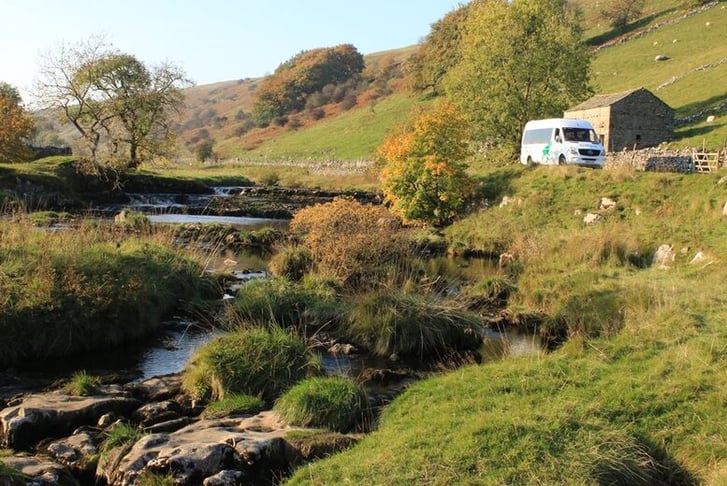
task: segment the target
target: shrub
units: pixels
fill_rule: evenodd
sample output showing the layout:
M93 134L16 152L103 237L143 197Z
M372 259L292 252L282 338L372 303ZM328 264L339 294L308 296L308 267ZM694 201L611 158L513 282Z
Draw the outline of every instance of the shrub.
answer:
M406 259L411 254L407 242L397 229L382 223L396 219L384 207L362 204L349 198L336 198L332 202L305 208L297 213L290 224L290 232L300 239L302 247L308 250L318 272L333 277L342 284L351 288L366 287L377 284L381 276L390 273L392 264Z
M205 419L222 417L234 414L256 414L263 410L264 403L259 398L246 394L234 394L219 401L210 403L206 406L201 415Z
M372 292L357 299L350 312L348 326L341 332L349 339L379 356L388 356L395 354L404 357L414 357L425 360L443 358L450 350L475 350L482 344L484 328L478 316L442 301L436 301L419 294L388 290Z
M96 377L87 374L85 369L74 374L70 382L65 385L65 390L73 395L80 396L86 396L94 394L97 390L100 384L100 380Z
M183 376L183 386L186 392L197 398L209 398L219 400L240 393L256 396L270 403L285 390L309 374L316 373L320 371L320 363L306 347L304 340L280 328L253 328L233 332L205 345L194 354Z
M310 271L313 262L309 251L305 248L297 246L288 246L281 251L274 255L270 261L269 266L270 270L274 275L288 278L294 281L299 281Z
M361 420L366 409L366 399L363 389L345 377L337 376L319 377L307 379L299 383L282 395L276 402L274 408L282 418L292 425L307 427L325 428L333 431L345 433L353 429Z
M470 154L466 126L463 116L453 106L445 104L432 112L419 115L412 123L413 127L409 132L391 135L378 149L378 155L383 164L380 175L382 190L393 211L404 219L421 221L438 226L450 223L454 218L463 213L474 195L474 182L467 173L467 166L464 162Z

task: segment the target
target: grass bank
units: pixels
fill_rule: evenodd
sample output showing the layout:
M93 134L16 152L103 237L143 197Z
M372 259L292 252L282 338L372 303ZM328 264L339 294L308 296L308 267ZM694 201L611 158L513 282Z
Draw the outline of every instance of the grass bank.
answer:
M722 484L727 474L727 346L727 309L723 283L727 275L727 218L721 214L727 197L720 175L688 175L539 167L530 170L518 167L480 174L483 191L491 197L489 206L446 230L452 245L507 252L512 258L507 275L513 287L507 307L512 315L540 315L545 328L557 327L567 340L552 353L473 365L415 384L383 411L377 430L348 451L298 469L287 484ZM674 253L660 265L651 262L661 244L672 245ZM594 225L583 222L588 213L599 215ZM500 206L503 196L509 196L511 203Z
M171 312L197 300L210 290L202 267L188 255L172 247L170 237L162 235L130 236L118 229L107 229L92 223L82 224L79 229L53 232L36 228L25 220L0 222L0 344L0 366L5 366L22 359L60 356L122 343L148 334Z

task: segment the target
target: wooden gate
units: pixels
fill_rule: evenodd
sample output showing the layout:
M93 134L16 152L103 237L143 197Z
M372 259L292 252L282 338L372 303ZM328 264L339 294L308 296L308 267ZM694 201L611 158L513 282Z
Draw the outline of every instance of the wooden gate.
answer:
M715 171L721 167L720 158L720 152L713 152L697 151L695 150L692 155L695 172L706 173L710 173Z

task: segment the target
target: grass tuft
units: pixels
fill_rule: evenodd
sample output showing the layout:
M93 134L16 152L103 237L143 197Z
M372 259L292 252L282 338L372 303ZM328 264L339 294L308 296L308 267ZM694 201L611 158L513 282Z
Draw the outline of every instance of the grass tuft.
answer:
M345 337L367 349L375 355L386 357L394 355L424 359L436 359L444 357L450 350L475 350L481 345L484 332L481 321L476 314L462 310L458 305L437 300L415 293L390 290L371 292L361 296L357 296L348 315L349 322L342 331Z
M88 375L86 371L82 370L83 371L76 372L71 379L65 386L65 390L69 392L70 394L78 396L87 396L92 395L97 392L100 385L100 381L98 377Z
M235 414L235 415L244 414L254 415L262 411L264 407L264 403L257 397L245 394L232 394L219 401L209 403L202 412L201 417L206 419L219 418Z
M349 379L338 376L330 377L316 377L307 379L297 384L281 396L275 403L274 408L288 424L304 427L324 428L332 431L346 433L362 423L366 409L366 400L364 390Z
M306 376L320 372L320 363L307 348L303 339L278 327L252 328L234 331L205 345L195 353L185 371L183 378L183 387L187 393L201 399L222 400L233 394L244 394L260 397L265 403L271 403L284 391Z

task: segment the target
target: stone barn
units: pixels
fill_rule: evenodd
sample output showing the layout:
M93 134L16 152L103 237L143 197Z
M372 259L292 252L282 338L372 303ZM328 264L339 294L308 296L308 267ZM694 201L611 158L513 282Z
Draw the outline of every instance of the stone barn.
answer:
M584 102L565 111L564 117L588 120L593 126L599 135L606 150L610 152L626 149L637 149L653 146L672 139L674 126L674 110L644 87L630 91L621 93L597 95Z

